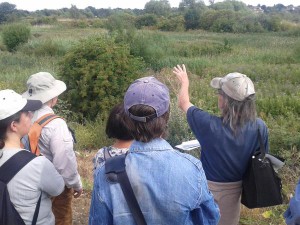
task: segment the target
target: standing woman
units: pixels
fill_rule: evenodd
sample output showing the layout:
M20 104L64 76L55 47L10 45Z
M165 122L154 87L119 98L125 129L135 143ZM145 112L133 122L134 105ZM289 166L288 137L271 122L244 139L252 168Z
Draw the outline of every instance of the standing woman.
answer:
M187 115L187 120L191 129L201 145L201 159L208 182L209 188L213 194L215 200L219 205L221 216L219 225L238 225L240 214L240 201L242 186L242 179L250 159L255 150L259 148L258 133L258 127L263 138L266 149L268 152L268 131L264 122L260 119L256 118L255 95L254 85L250 79L246 75L239 73L231 73L223 77L213 78L210 85L218 91L218 107L221 112L221 117L216 116L194 106L190 101L188 90L189 88L189 80L186 71L185 65L178 66L174 68L173 72L177 77L181 85L178 98L179 106Z
M64 182L62 177L58 173L51 162L43 156L40 156L33 159L20 170L10 181L7 186L11 201L19 214L24 221L26 225L31 225L36 206L41 195L41 200L37 222L36 225L54 225L54 216L51 209L51 201L50 197L59 195L63 190L64 186ZM42 106L42 102L38 101L27 100L12 90L0 90L0 168L8 160L17 153L25 150L20 148L20 139L26 134L27 134L31 125L32 111L36 110Z

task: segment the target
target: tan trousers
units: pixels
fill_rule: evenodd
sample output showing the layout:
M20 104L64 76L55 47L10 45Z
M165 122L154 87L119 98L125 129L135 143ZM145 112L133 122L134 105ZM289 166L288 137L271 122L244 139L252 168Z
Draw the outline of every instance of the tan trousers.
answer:
M242 181L226 183L224 183L208 181L208 185L210 190L213 194L215 202L218 204L220 211L221 216L220 220L219 225L236 225L239 223L240 213L240 207L241 203L240 202L242 186Z
M52 210L54 214L55 218L55 225L72 225L72 203L73 193L73 189L65 187L65 190L58 196L53 198L52 201Z

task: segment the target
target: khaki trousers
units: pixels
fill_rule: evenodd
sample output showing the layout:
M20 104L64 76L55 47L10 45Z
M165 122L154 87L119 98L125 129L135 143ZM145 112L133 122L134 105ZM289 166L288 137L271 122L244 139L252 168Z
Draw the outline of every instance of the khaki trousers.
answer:
M208 181L208 185L210 190L213 194L215 202L218 204L220 211L221 216L220 220L219 225L236 225L239 223L240 213L240 207L241 203L240 202L242 187L242 181L226 183L224 183Z
M65 187L64 191L58 196L53 198L52 201L52 210L54 214L55 218L55 225L72 225L72 206L73 190L74 189Z

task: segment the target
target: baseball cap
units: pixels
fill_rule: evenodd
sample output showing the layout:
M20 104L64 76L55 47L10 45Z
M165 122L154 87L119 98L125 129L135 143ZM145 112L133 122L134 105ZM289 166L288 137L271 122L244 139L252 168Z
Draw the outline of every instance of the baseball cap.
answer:
M66 84L62 81L55 79L50 73L46 72L41 72L31 75L27 81L27 91L21 95L27 99L36 100L40 100L43 104L55 97L59 96L62 93L66 90Z
M125 94L124 101L124 107L126 114L134 120L141 122L147 122L153 119L161 116L169 110L170 99L168 87L162 83L152 76L147 76L149 77L144 77L136 80L131 84ZM143 105L152 107L155 111L155 114L142 116L137 116L130 113L129 110L132 106L139 105Z
M243 74L236 72L232 73L228 73L225 77L219 77L213 78L210 83L210 84L213 88L220 89L226 94L230 97L238 101L242 101L246 99L249 96L256 93L255 92L254 85L250 78Z
M34 111L42 107L42 102L37 100L28 100L23 97L19 94L12 90L8 89L4 90L0 90L0 120L2 120L11 116L15 114L20 111Z

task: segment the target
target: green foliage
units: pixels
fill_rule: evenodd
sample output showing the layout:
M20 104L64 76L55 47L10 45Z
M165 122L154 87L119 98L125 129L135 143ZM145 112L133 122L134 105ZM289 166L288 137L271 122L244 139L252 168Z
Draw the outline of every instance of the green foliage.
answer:
M157 19L155 15L151 14L147 14L143 15L137 18L135 24L136 28L141 29L143 27L155 26L157 23Z
M140 76L140 71L144 68L141 60L130 55L129 48L127 45L120 43L116 44L111 37L97 36L99 37L91 37L85 40L83 40L68 51L61 63L60 74L62 78L66 83L68 88L67 99L72 105L71 110L75 111L84 117L90 119L94 119L98 114L105 115L111 107L122 99L124 93L131 82Z
M125 13L117 13L112 15L106 20L105 24L105 28L109 30L110 32L117 31L129 30L133 28L134 27L135 19L132 15Z
M66 49L64 45L56 42L52 40L48 39L44 40L43 41L30 43L20 48L19 51L21 51L29 55L34 55L38 57L41 56L62 56L66 53Z
M218 2L216 3L211 5L211 9L212 8L216 10L223 10L240 11L248 12L250 11L246 4L240 1L232 0L226 0L222 2Z
M17 47L21 45L22 44L27 43L30 37L31 33L31 32L30 28L23 24L11 24L13 25L8 25L3 28L2 36L3 42L6 46L9 51L15 51Z
M0 24L5 22L9 20L9 17L15 9L16 5L8 3L9 2L4 2L0 3Z
M198 9L192 8L185 13L184 18L185 22L185 26L186 30L192 29L191 30L199 29L200 25L200 13Z
M48 17L42 16L44 17L38 17L33 19L30 23L30 24L34 26L35 25L51 25L57 23L57 17Z
M144 9L145 13L150 14L154 14L158 16L166 16L170 13L171 9L171 8L170 4L168 0L150 0L150 1L146 3Z
M174 16L164 19L166 18L162 18L159 20L158 29L162 31L184 31L185 27L184 26L184 17L181 15L176 15L178 16Z

